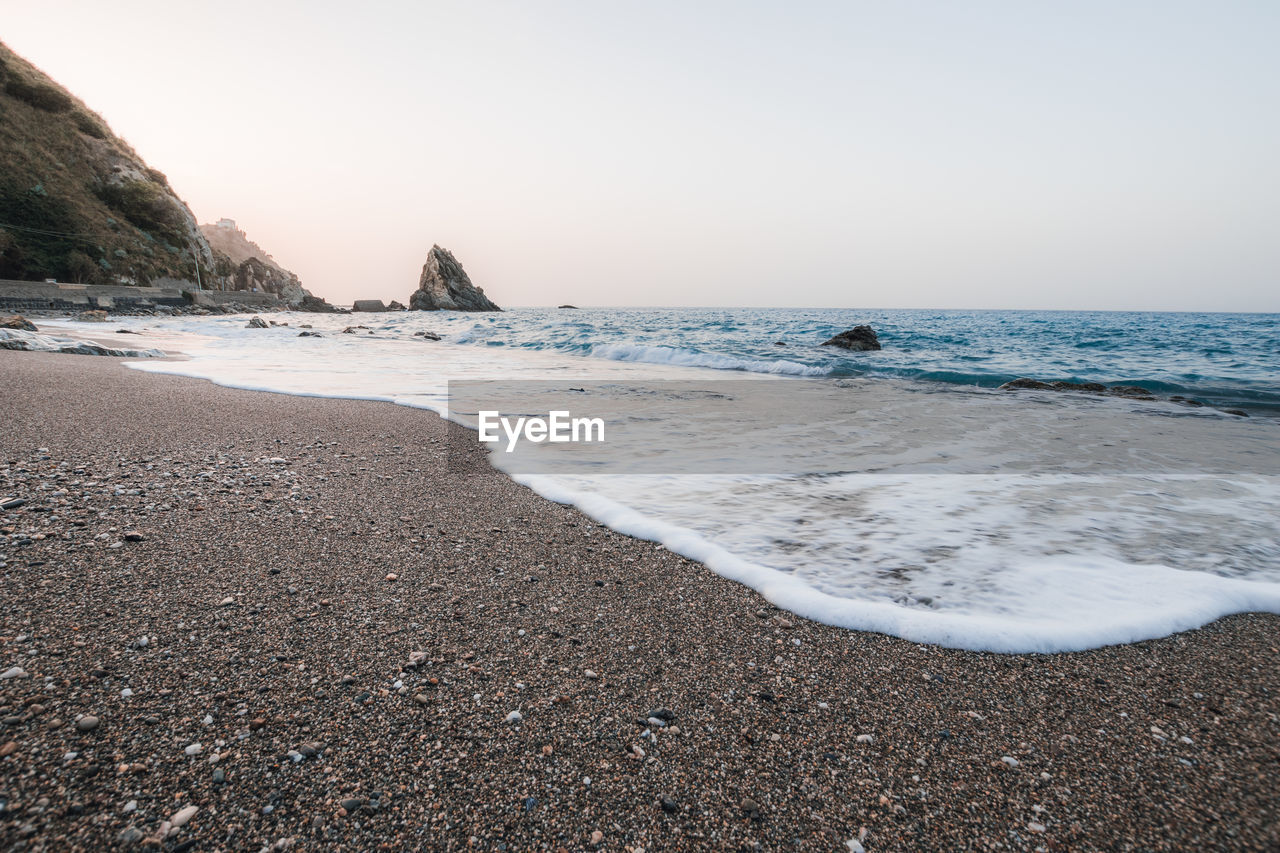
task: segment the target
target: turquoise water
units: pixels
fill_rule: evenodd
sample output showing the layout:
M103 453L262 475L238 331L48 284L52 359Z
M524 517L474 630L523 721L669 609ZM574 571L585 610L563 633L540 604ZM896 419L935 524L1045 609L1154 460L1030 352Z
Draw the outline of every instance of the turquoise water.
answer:
M1280 315L1117 312L938 311L924 310L611 308L574 310L523 309L475 318L450 317L451 329L466 326L455 342L556 352L629 361L808 376L883 376L992 388L1020 376L1046 381L1091 381L1144 387L1160 395L1183 395L1206 403L1280 414ZM818 344L840 331L866 322L876 329L884 349L873 353L851 353Z

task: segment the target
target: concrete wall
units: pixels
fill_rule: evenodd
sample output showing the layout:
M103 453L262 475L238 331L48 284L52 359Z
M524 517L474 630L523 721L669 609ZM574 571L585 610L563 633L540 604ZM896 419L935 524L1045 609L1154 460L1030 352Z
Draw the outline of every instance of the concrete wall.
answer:
M270 308L284 307L275 294L244 291L197 291L175 286L138 287L73 284L0 280L0 311L16 313L36 311L81 311L99 309L127 311L161 306L182 307L191 304L210 306L238 303L249 307Z
M189 303L181 290L174 288L148 288L124 286L106 286L0 280L0 310L15 312L42 310L58 310L79 311L97 309L127 310L154 307L158 305L183 306Z

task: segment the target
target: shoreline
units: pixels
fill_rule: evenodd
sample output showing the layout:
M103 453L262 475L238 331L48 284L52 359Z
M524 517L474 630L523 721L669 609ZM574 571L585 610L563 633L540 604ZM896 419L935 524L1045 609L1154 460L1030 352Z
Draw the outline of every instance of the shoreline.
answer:
M0 359L12 411L0 423L4 498L13 491L29 503L0 515L8 534L0 671L20 664L28 676L0 681L6 728L0 735L0 840L10 848L92 848L153 837L185 805L201 809L164 844L256 849L292 837L304 849L420 846L531 849L839 849L862 832L865 849L1265 849L1280 844L1278 616L1235 615L1166 639L1065 654L1008 655L955 651L813 623L778 610L754 592L656 544L618 534L517 484L489 466L479 446L459 470L445 463L447 423L429 412L378 403L237 391L199 380L125 370L113 359L2 351ZM660 707L674 712L668 727L637 724ZM76 714L98 716L98 727L78 732Z

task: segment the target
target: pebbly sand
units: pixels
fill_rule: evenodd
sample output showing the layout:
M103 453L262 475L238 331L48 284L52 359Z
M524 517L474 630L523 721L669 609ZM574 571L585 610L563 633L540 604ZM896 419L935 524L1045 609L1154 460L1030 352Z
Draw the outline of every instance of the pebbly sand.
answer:
M0 847L17 850L102 850L117 845L181 850L344 849L611 850L849 850L858 837L864 850L1278 850L1280 837L1280 618L1246 614L1163 640L1074 654L1013 656L958 652L804 622L774 609L753 592L652 544L618 535L492 471L478 448L446 462L449 425L429 413L384 404L285 397L124 370L117 359L0 351L0 501L27 501L0 514L0 703Z

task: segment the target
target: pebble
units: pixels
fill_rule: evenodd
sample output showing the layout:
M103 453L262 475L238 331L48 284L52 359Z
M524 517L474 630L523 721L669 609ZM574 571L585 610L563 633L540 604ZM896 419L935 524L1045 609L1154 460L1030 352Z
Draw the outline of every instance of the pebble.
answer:
M193 818L199 810L198 806L191 805L184 808L173 814L169 820L170 824L175 828L183 826Z
M219 606L229 606L234 605L235 601L234 596L227 596L220 602Z
M590 669L586 669L583 674L586 679L591 680L595 680L599 678L599 675L594 671Z
M596 830L591 833L590 840L591 845L598 845L603 842L604 837L603 833L599 830Z
M871 734L859 734L856 738L856 743L872 743L874 738Z
M77 720L75 725L78 730L82 732L87 732L92 731L98 728L100 722L98 717L91 715L87 715Z
M124 540L130 542L137 542L144 541L145 537L141 532L135 531L126 531L123 535Z
M122 814L129 814L133 812L138 808L138 804L137 800L131 800L126 803L122 810Z
M678 805L675 800L668 796L664 795L659 797L659 803L664 812L673 813L678 810Z
M1030 832L1039 833L1044 833L1046 830L1045 824L1033 821L1027 823L1027 828Z
M195 742L184 748L184 753L189 756L193 756L201 753L203 749L202 745L198 742Z
M354 811L364 804L363 800L359 798L347 798L340 801L340 806L348 812Z
M18 744L14 741L10 741L0 746L0 757L6 757L14 753L18 749Z
M1019 766L1020 762L1015 758L1011 756L1004 756L1000 759L1010 768L1015 768Z
M387 573L384 580L391 581L396 581L398 578L397 574L393 573Z
M14 666L0 673L0 680L8 680L18 678L24 678L28 677L28 673L19 666Z
M505 718L506 723L515 723L523 721L523 716L521 712L517 710L513 710Z

